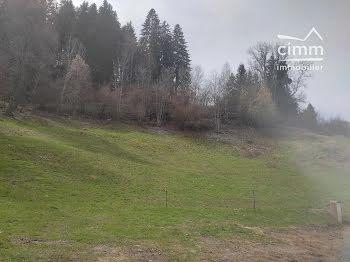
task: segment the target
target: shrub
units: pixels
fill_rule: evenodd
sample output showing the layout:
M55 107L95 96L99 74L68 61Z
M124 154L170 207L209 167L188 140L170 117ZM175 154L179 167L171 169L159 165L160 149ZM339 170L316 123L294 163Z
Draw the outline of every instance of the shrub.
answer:
M278 115L276 106L272 99L271 93L268 88L260 88L256 90L249 89L241 91L240 100L240 117L243 123L247 124L252 125L264 126L273 124L276 120Z
M350 123L338 117L339 118L334 118L324 122L321 125L322 128L326 133L334 135L341 135L350 137Z
M170 109L170 113L171 119L179 129L184 130L186 129L191 130L198 131L211 129L213 126L212 120L209 120L208 113L207 109L203 106L198 104L191 103L187 98L181 95L171 97Z
M307 128L311 130L318 130L319 126L318 125L318 115L316 111L312 105L310 103L307 108L299 114L299 121L301 126L305 128Z

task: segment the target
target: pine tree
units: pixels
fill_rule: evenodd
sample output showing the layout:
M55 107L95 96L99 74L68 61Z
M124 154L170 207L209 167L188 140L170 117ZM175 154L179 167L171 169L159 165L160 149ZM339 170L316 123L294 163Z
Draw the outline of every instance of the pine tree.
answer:
M59 37L60 50L64 50L67 45L71 37L73 32L73 28L75 21L75 11L74 6L71 0L61 0L59 11L57 15L56 24L56 29L58 33Z
M57 13L57 4L55 0L47 0L46 3L46 18L48 22L51 26L53 26L55 25L55 21Z
M89 15L88 13L89 9L89 5L87 2L83 2L80 6L77 11L77 17L76 22L74 27L74 31L75 35L85 46L87 45L89 28Z
M135 65L136 61L135 57L137 49L137 39L134 28L131 22L129 22L121 28L121 32L122 30L121 49L120 64L121 72L122 76L120 76L123 85L126 84L130 84L136 81L135 76ZM116 77L116 75L113 76Z
M279 61L274 58L274 55L270 55L272 56L268 59L267 64L266 82L267 86L270 90L273 97L275 96L276 90L276 65L278 62Z
M94 63L96 63L94 74L94 79L97 83L102 84L110 82L112 78L113 72L113 63L120 63L118 62L120 55L120 43L121 37L120 26L117 15L110 4L105 0L99 9L97 17L96 33L96 37L95 42L93 47L94 57Z
M266 77L266 81L265 83L271 92L272 98L277 107L279 112L286 116L296 116L298 109L298 104L296 100L292 95L291 88L290 90L290 85L292 81L289 77L288 73L288 69L282 71L283 66L287 66L286 62L275 59L274 55L271 55L267 62ZM281 69L277 71L277 67Z
M151 9L148 14L142 28L140 40L140 48L141 62L141 66L145 68L150 76L151 83L155 83L159 79L161 72L161 29L159 17L154 9Z
M162 68L167 68L165 69L173 68L174 66L174 57L173 38L169 24L165 21L164 21L161 26L161 33L160 31L161 37L161 59L160 63Z
M229 77L228 81L226 85L227 94L230 94L236 91L236 85L235 87L236 82L236 78L234 74L235 73L231 73Z
M98 29L97 28L97 24L98 12L96 4L92 4L88 8L85 27L86 29L82 29L85 34L86 34L85 37L86 41L84 44L87 51L86 54L86 60L91 70L91 74L93 79L97 84L97 76L98 66L95 62L98 58L99 54L97 34Z
M246 86L247 82L247 72L245 68L244 64L240 64L237 71L235 85L235 89L239 91L242 90Z
M124 41L128 42L132 42L134 44L132 45L137 45L137 39L134 27L133 28L132 22L128 22L127 24L122 27L122 32Z
M187 48L187 44L181 27L177 24L174 29L173 36L174 59L175 73L175 87L176 91L180 90L185 91L188 87L190 83L190 77L191 69L190 64L191 62L189 53Z
M273 95L272 93L273 97L275 103L278 108L280 113L286 117L291 116L296 116L298 111L298 103L291 93L290 87L289 87L292 81L289 77L288 74L288 69L282 70L283 69L279 70L276 70L276 85ZM280 61L278 66L280 67L278 68L284 68L284 66L287 66L286 62L282 61Z
M307 108L302 112L301 112L299 117L301 121L302 126L312 129L316 129L318 125L318 117L317 113L315 109L311 103L309 103Z

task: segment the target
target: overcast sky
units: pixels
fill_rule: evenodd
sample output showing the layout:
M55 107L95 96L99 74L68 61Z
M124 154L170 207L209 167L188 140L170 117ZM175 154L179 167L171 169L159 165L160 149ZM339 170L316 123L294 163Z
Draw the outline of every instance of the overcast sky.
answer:
M110 0L118 15L120 21L123 25L128 21L132 21L138 33L149 9L155 8L161 20L167 20L173 27L177 22L182 26L188 43L193 65L201 64L207 73L213 70L221 70L223 63L228 62L235 71L240 63L247 63L247 49L258 41L277 42L277 34L282 34L304 38L311 28L315 27L324 39L322 43L325 54L325 59L322 63L325 69L321 72L314 73L306 91L307 98L323 115L332 116L341 116L350 121L350 68L348 62L350 58L350 0L251 0L122 0ZM87 2L100 4L102 0L90 0ZM73 0L77 6L84 0Z

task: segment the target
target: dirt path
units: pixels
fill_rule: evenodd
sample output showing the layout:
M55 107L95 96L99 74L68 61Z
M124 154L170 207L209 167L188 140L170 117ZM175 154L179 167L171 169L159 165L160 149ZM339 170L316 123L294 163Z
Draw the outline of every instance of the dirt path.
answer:
M340 262L350 262L350 228L347 228L344 233L344 244L342 249L340 258Z
M207 239L207 246L211 249L205 261L240 262L268 262L272 261L279 262L300 262L304 261L315 262L338 262L339 254L343 241L342 228L337 226L324 226L310 225L303 227L294 227L278 230L263 230L262 235L266 237L271 237L275 240L271 243L243 241L234 241L219 239Z

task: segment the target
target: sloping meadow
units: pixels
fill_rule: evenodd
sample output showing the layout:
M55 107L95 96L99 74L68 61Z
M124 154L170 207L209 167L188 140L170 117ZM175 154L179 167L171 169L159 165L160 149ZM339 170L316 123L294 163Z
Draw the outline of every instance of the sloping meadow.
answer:
M254 158L242 157L238 148L229 143L214 142L204 138L177 133L169 134L156 134L144 129L119 124L104 126L85 121L33 117L18 119L1 119L0 124L0 259L6 261L67 261L74 260L85 261L97 259L96 248L105 246L134 247L138 245L162 252L163 259L184 261L193 260L203 247L198 244L203 237L228 238L264 241L257 233L245 227L284 227L292 225L323 224L332 222L327 213L328 198L332 196L325 188L315 183L303 169L291 163L288 152L276 149ZM255 210L251 190L255 191ZM293 141L283 139L282 144ZM298 138L292 144L298 145Z

